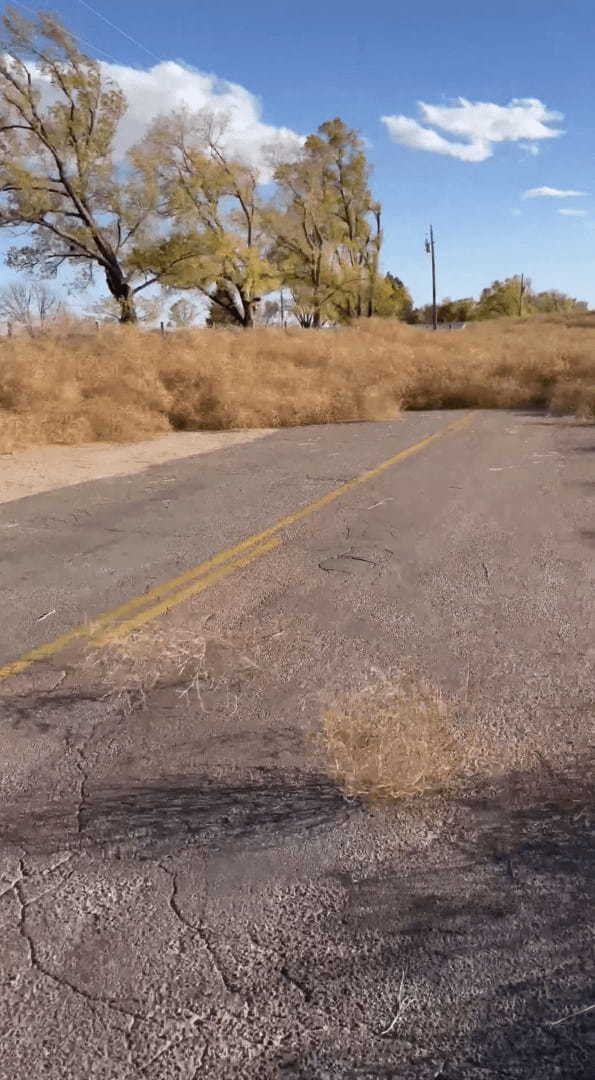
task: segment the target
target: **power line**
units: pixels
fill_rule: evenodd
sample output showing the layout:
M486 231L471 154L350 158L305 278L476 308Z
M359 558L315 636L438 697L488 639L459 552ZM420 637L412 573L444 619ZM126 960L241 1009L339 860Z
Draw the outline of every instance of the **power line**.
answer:
M102 53L116 64L120 64L123 62L111 54L78 34L73 33L73 35L81 44L85 44L95 52L99 52ZM38 12L31 8L27 5L20 2L20 0L12 0L12 3L32 15L37 17Z
M121 28L84 0L77 0L77 2L87 9L114 30L119 33L134 45L142 50L158 62L161 62L161 58L154 53L140 42L134 38Z

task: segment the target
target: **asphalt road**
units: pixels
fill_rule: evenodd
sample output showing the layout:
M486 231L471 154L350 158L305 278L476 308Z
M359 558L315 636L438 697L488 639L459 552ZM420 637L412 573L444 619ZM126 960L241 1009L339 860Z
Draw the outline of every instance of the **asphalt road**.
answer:
M448 1080L587 1078L593 1054L592 874L593 580L594 428L574 422L518 413L479 413L428 443L463 413L410 413L398 422L287 429L247 445L8 503L0 507L1 577L4 617L0 634L0 668L38 651L0 684L3 763L1 815L0 1078L207 1078L444 1078ZM494 769L456 794L372 810L342 795L313 738L327 703L403 671L430 681L447 696L457 729L493 748ZM145 622L140 649L121 662L105 649L89 664L85 636L59 641L125 605L103 625L112 631L149 610L172 607ZM200 673L189 688L175 655L200 657ZM518 765L527 744L537 747L541 770Z

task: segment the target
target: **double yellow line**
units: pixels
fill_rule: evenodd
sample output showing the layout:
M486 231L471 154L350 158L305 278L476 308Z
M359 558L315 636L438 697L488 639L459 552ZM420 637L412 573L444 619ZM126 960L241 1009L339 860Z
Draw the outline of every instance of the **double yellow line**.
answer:
M233 573L278 548L281 543L276 534L328 505L345 494L377 477L390 468L404 461L446 435L461 430L469 424L474 414L466 414L463 418L455 421L432 435L400 452L373 468L348 481L319 499L281 519L271 526L172 579L83 624L59 637L28 652L18 659L0 668L0 681L19 674L35 663L50 658L78 640L88 638L97 647L121 639L185 601L203 592Z

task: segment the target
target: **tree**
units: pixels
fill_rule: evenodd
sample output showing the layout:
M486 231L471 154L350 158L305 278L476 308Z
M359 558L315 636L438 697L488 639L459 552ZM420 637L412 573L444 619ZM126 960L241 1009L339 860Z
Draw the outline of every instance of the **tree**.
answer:
M525 278L521 279L521 275L516 275L503 281L494 281L491 286L484 288L481 294L477 310L478 317L482 319L506 316L510 317L519 315L522 300L522 309L525 314L531 314L533 303L530 280Z
M472 320L476 317L477 307L477 302L472 298L465 298L454 300L446 298L438 305L437 314L439 323L464 323Z
M335 192L336 206L334 211L341 225L341 235L336 251L337 264L343 272L344 289L335 296L335 304L347 322L354 317L374 315L374 300L382 237L380 204L373 199L370 189L370 168L360 136L352 129L348 128L339 117L321 124L318 135L324 140L323 149L328 157L331 188Z
M562 292L555 290L549 290L533 295L532 301L534 310L538 313L559 313L563 314L584 313L588 312L588 303L580 301Z
M302 327L320 327L331 315L330 301L338 288L333 259L339 236L337 223L333 215L334 198L325 164L325 157L321 141L310 135L302 154L295 162L279 164L275 172L280 198L280 205L268 215L269 228L274 238L271 255L291 293L293 313Z
M130 168L116 168L113 159L114 138L127 104L121 91L108 79L97 62L80 52L71 34L52 15L41 13L31 22L9 8L3 18L6 39L0 45L0 225L25 230L27 242L10 250L7 261L12 267L54 275L63 264L79 268L83 281L89 281L95 267L103 271L109 292L118 304L122 323L136 321L134 296L157 279L135 263L132 246L148 238L155 195Z
M437 309L439 323L464 323L479 319L488 319L502 317L518 317L521 310L523 315L530 316L542 313L582 314L588 311L588 305L556 290L550 290L536 294L532 291L530 279L516 276L502 281L496 280L482 291L479 301L469 297L456 300L444 299ZM432 308L430 304L411 312L408 321L421 324L430 324L432 317Z
M194 325L199 314L197 305L192 302L188 297L181 297L170 306L168 325L178 329L185 328Z
M10 323L22 326L32 334L65 313L66 309L61 299L47 283L32 281L17 281L6 286L0 293L0 316Z
M397 277L388 272L382 277L377 277L373 291L373 311L375 316L385 318L391 318L408 319L411 315L413 308L411 295L401 280Z
M88 317L96 321L106 323L121 322L120 304L112 296L104 297L92 304ZM142 297L135 301L135 321L147 323L158 321L161 311L161 302L159 298L153 297Z
M483 289L477 309L479 318L490 318L502 316L517 316L521 313L527 316L543 313L580 314L588 311L588 304L557 290L547 290L537 294L532 291L530 279L517 276L502 281L495 281L489 288ZM521 305L521 282L523 287Z
M269 215L269 227L275 238L271 254L293 296L294 313L302 326L318 327L329 321L347 322L359 315L373 313L373 298L381 242L380 207L372 198L369 188L369 168L359 136L338 118L321 125L317 134L308 136L301 154L296 160L280 164L275 171L280 196L278 208Z
M235 325L247 328L253 326L255 309L262 296L279 285L278 274L266 254L269 245L258 170L227 151L225 144L226 122L205 111L193 114L183 109L167 117L158 118L132 156L149 187L159 192L163 215L172 227L166 239L137 252L138 260L148 269L159 274L165 284L178 289L198 289L215 306L225 311Z

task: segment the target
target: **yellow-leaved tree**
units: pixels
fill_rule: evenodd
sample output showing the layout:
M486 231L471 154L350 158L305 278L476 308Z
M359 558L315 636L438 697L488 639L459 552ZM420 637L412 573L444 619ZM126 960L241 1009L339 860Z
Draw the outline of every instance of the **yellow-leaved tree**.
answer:
M360 136L337 118L321 125L316 133L306 139L302 152L296 160L280 164L274 173L279 190L279 205L270 215L269 227L274 237L272 253L285 283L292 289L295 313L301 325L317 327L328 321L347 322L356 317L373 314L382 237L379 204L372 196L369 185L370 169Z
M385 275L376 275L373 285L373 312L377 317L407 319L411 315L413 308L413 302L409 291L400 279L388 271Z
M173 288L197 290L210 300L211 308L220 309L229 321L245 328L253 326L255 310L262 297L276 288L280 282L279 273L267 253L270 243L267 227L266 206L261 193L261 175L258 165L249 162L227 148L227 119L206 111L195 113L183 109L155 120L145 137L132 153L134 164L144 177L148 188L158 193L165 231L164 238L158 243L139 245L136 256L147 272L159 274L162 283Z
M114 140L127 104L121 91L106 75L99 63L81 52L73 36L53 16L43 13L29 21L9 7L3 18L4 40L0 41L0 225L21 233L23 242L9 250L7 262L14 268L52 274L65 264L78 268L80 281L88 282L97 268L104 274L109 293L117 305L120 322L136 321L135 294L158 280L160 274L148 273L134 258L135 245L149 242L155 222L158 195L129 164L114 161Z

